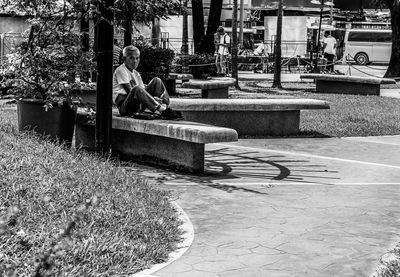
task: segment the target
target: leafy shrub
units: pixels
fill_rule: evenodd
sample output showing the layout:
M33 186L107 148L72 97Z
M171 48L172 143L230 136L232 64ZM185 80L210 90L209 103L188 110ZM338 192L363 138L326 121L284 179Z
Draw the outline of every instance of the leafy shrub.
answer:
M22 1L6 1L6 5L25 12L31 16L28 20L31 26L24 36L25 40L16 48L13 54L8 56L5 70L13 73L12 79L8 78L7 83L4 90L11 88L12 93L23 98L34 98L46 100L50 103L57 102L61 100L69 100L69 89L74 85L79 86L75 82L75 76L80 75L84 72L90 71L93 65L92 60L92 53L83 51L80 34L74 28L77 21L70 18L76 13L72 6L61 6L54 3L43 3L43 1L31 1L29 5Z
M140 63L137 69L140 73L144 82L144 83L148 83L152 78L157 77L161 78L164 81L166 81L168 75L171 71L171 66L175 55L172 49L167 49L157 48L148 44L143 41L139 40L133 44L140 49Z
M210 54L197 54L193 55L187 55L187 63L189 67L189 70L195 79L205 79L210 76L217 76L217 73L215 63L215 57ZM182 57L178 57L175 62L174 72L181 73L182 71Z

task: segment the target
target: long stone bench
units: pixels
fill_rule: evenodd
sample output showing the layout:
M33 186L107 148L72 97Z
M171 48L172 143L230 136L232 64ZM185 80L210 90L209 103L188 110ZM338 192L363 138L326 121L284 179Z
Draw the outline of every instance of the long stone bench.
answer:
M316 82L316 92L321 93L331 93L348 94L371 95L380 95L380 84L396 84L396 80L386 78L366 77L343 75L321 74L301 74L300 77L302 79L314 79Z
M204 124L186 121L150 120L136 119L128 117L119 117L113 111L112 124L112 154L117 156L122 159L143 162L158 165L172 167L182 170L200 173L204 172L204 158L205 144L211 143L237 141L238 135L235 130L227 128L212 126ZM75 131L75 146L90 150L95 150L95 128L94 123L90 122L86 113L82 111L78 111L77 121Z
M300 114L300 110L321 109L329 109L329 104L325 101L310 99L180 99L172 98L170 104L171 107L182 112L185 119L191 121L198 122L235 129L240 136L277 136L297 134L299 132Z
M184 83L182 85L183 88L190 88L201 89L201 97L204 98L215 99L228 98L229 94L229 86L235 85L235 80L232 78L214 78L216 79L200 80L194 79Z

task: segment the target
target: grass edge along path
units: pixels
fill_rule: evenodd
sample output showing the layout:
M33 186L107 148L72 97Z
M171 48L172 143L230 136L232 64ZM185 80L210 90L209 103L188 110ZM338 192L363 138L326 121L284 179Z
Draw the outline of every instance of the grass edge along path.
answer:
M136 176L135 172L119 165L112 160L102 159L82 151L67 149L29 134L19 134L12 120L7 122L7 116L0 118L0 176L2 176L0 187L0 276L126 276L147 268L153 264L165 261L181 239L180 222L172 205L169 192L158 189Z

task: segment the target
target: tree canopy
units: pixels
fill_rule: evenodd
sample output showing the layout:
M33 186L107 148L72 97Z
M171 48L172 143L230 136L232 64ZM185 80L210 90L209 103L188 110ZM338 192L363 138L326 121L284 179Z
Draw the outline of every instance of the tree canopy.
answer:
M138 22L145 23L150 23L155 18L165 19L172 14L176 14L181 8L179 0L115 0L116 20L118 21L122 20L128 17L133 19Z

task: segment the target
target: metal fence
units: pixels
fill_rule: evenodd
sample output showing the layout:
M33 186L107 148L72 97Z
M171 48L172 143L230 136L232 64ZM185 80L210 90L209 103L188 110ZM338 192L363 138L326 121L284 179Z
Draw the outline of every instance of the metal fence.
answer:
M0 62L2 65L4 60L6 56L6 55L10 54L15 48L17 46L21 44L25 38L21 33L3 33L1 34L0 35Z

